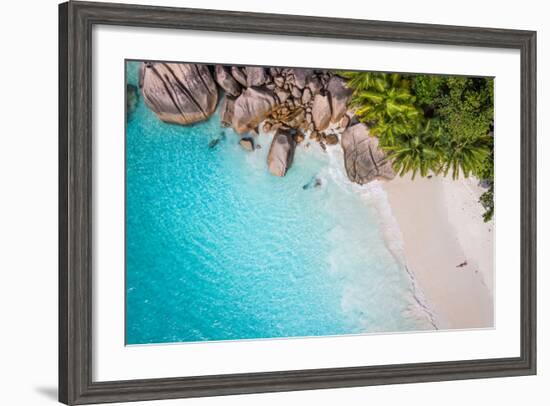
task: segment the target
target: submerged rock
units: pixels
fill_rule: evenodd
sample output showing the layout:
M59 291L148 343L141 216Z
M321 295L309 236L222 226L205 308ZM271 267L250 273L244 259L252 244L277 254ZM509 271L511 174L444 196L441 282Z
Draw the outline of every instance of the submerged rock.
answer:
M329 126L331 118L331 108L328 96L317 94L315 97L313 102L312 113L313 122L316 130L321 131L325 129Z
M221 141L225 139L225 137L226 137L224 132L221 132L219 136L220 137L215 138L210 141L208 145L210 149L214 149L218 144Z
M129 84L127 84L126 89L126 114L128 118L135 110L137 106L139 97L138 94L138 89L135 85Z
M234 107L234 113L232 123L233 127L240 135L256 128L271 112L273 108L277 103L277 99L274 93L267 89L261 88L248 88L235 100Z
M215 75L216 81L219 85L226 93L235 97L239 96L241 92L241 87L240 85L231 74L229 71L229 69L221 65L215 65Z
M198 64L168 63L144 63L142 80L143 84L142 91L145 103L161 120L166 122L185 125L201 121L210 117L215 111L218 99L218 92L216 84L207 66Z
M279 129L274 135L267 158L267 162L269 170L274 176L285 176L292 163L296 146L296 143L293 136L293 131L283 129Z
M351 89L347 88L345 80L338 76L334 76L329 79L327 86L327 89L330 94L331 112L331 122L336 123L343 117L347 110L349 101L353 92Z
M376 179L391 179L395 177L395 173L386 155L378 146L378 138L370 135L367 127L363 122L352 126L345 130L341 139L341 145L344 152L344 162L348 178L353 182L360 184L364 184Z

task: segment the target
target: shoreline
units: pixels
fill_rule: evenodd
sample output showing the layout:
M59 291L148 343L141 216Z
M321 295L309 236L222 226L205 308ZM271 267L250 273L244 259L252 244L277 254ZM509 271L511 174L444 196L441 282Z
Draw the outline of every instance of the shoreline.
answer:
M483 210L477 199L483 191L477 184L475 179L461 179L454 181L449 178L434 176L430 179L418 177L413 181L409 176L395 178L391 181L380 183L387 195L391 210L400 230L406 267L421 291L421 296L434 314L439 329L494 328L493 277L493 222L484 223L482 217Z

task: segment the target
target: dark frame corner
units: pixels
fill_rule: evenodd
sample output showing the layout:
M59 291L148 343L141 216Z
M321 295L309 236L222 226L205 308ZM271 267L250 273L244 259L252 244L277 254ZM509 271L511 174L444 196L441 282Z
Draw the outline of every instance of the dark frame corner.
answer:
M59 5L59 401L69 405L122 401L129 401L345 387L525 375L536 374L536 31L526 31L373 21L222 11L79 2L71 2ZM521 55L521 352L518 358L482 359L477 360L275 372L108 382L92 381L91 302L92 294L91 197L92 164L91 103L91 32L94 24L288 35L349 39L517 49Z

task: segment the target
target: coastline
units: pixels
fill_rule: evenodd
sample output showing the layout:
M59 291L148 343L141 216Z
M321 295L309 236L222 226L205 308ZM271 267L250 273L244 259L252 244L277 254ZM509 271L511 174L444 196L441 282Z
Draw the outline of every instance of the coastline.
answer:
M494 326L493 297L493 222L484 223L482 217L483 210L477 199L483 190L477 185L475 179L460 179L456 181L448 178L434 176L430 179L418 177L413 180L407 175L388 182L381 182L383 188L386 192L392 213L398 223L401 234L406 266L418 284L429 307L434 314L439 329L489 328Z
M341 298L332 300L325 311L311 316L330 315L338 300L343 310L357 318L365 328L384 331L490 328L494 326L493 287L493 223L483 223L483 210L478 201L482 191L475 179L453 179L441 177L397 178L390 162L366 124L358 121L348 104L352 92L343 77L330 71L299 68L281 68L210 66L191 64L155 63L166 75L151 74L152 65L141 63L138 77L144 103L161 121L184 126L216 117L223 130L211 129L208 136L209 156L215 156L218 144L226 139L225 128L231 128L239 141L231 150L236 163L242 163L243 149L247 161L257 167L256 178L247 175L247 183L233 183L233 179L239 179L242 168L231 164L215 178L224 180L228 191L241 190L229 200L236 201L235 196L245 196L252 181L256 182L254 192L260 190L260 184L268 190L253 196L257 202L253 207L264 207L270 204L265 198L277 192L279 201L302 202L288 211L280 204L276 216L268 218L270 224L281 224L267 234L247 240L241 236L232 240L241 242L242 253L236 258L247 258L251 250L256 256L248 262L255 265L257 258L269 258L273 252L288 250L288 239L265 254L261 254L266 246L251 247L258 241L269 241L283 229L291 235L307 235L310 239L295 244L287 266L274 274L281 278L288 270L302 268L304 264L292 262L297 258L320 259L316 250L321 246L332 248L328 263L331 269L349 269L348 274L328 273L328 280L311 280L323 289L329 279L343 288ZM317 199L305 199L295 192L319 187L325 195L332 190L329 212L317 220L326 227L309 228L297 214L308 208L310 213L323 214L329 205L314 206ZM247 199L231 212L232 229L269 230L250 222L259 216L236 216L251 201ZM362 204L339 199L339 192L356 192L375 213L365 212ZM318 153L330 157L326 171L303 158ZM224 247L229 238L218 240L199 241L201 247ZM165 89L172 89L174 83L186 84L177 100ZM239 289L249 292L249 278L235 280ZM201 217L207 219L227 209L225 204L218 209L205 212ZM170 207L180 207L182 201L193 202L196 195L177 200ZM326 176L331 177L339 188L325 188ZM273 307L270 303L262 320L273 318ZM229 218L224 215L207 228L212 229ZM291 166L295 167L282 185L276 178L286 176ZM296 253L297 246L310 247L302 256ZM336 313L327 319L327 325L343 326L334 322ZM177 230L170 235L194 235L192 228L188 233ZM138 89L127 87L128 101ZM247 263L237 263L239 278ZM200 105L196 103L195 93L204 96ZM130 103L127 107L132 114L138 103ZM295 283L298 277L292 271L288 278ZM321 303L313 294L315 309ZM206 144L200 144L196 149L202 153ZM280 256L269 263L281 264ZM216 234L223 235L229 229L225 227ZM193 166L183 173L196 173ZM335 216L335 208L346 207ZM329 234L318 234L318 230L329 230ZM158 161L151 164L157 171ZM269 137L260 142L264 133ZM264 326L266 332L273 326Z

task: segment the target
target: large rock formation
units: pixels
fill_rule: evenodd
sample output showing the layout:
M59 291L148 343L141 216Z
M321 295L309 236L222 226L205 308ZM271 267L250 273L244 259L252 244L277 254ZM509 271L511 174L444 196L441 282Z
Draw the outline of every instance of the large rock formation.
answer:
M211 116L215 111L218 99L218 89L207 66L198 64L164 63L144 63L141 78L144 101L159 118L166 122L185 125L204 120Z
M216 81L223 90L228 94L235 97L239 96L241 92L241 87L237 81L234 78L229 71L229 69L221 65L216 65L215 70Z
M387 158L385 153L378 147L378 138L370 135L367 126L361 122L346 129L342 135L341 142L344 153L345 166L348 178L353 182L360 184L364 184L376 179L391 179L395 177L395 173L392 168L391 163Z
M247 85L247 80L246 75L241 68L240 68L236 66L232 66L231 71L231 73L234 79L244 87L248 86Z
M233 127L240 135L256 128L260 122L264 120L271 112L278 101L274 93L267 89L263 88L248 88L235 100L234 109L233 122Z
M231 96L225 95L220 108L220 118L221 124L225 127L230 127L232 124L234 113L234 105L235 99Z
M318 94L322 91L323 87L321 80L318 77L314 76L308 81L307 86L307 88L310 89L312 95L314 96Z
M263 67L246 67L245 69L246 73L247 87L258 86L265 84L268 80L268 75Z
M302 68L293 68L291 71L294 78L294 85L298 87L299 89L303 89L306 85L309 79L313 74L313 70L312 69Z
M329 126L331 118L331 108L330 104L329 97L325 95L318 94L314 97L312 109L312 114L313 122L315 126L316 130L321 131L325 129Z
M278 176L284 176L291 163L295 147L309 134L309 141L316 141L324 151L340 142L340 132L354 124L354 112L347 110L352 91L346 87L346 81L329 70L301 68L271 68L244 66L150 63L141 65L139 80L147 105L164 121L181 124L188 124L208 118L215 110L218 98L217 85L224 95L219 111L221 124L247 136L241 140L241 147L253 151L254 143L252 136L258 134L259 126L263 121L263 131L275 134L268 159L271 172ZM372 171L368 172L360 149L353 151L348 148L348 157L353 155L360 162L348 171L355 182L362 183L374 177L389 175L383 164L374 159ZM130 103L128 111L132 110L131 88L128 99ZM355 133L350 131L352 141ZM303 148L310 146L308 141Z
M296 146L295 140L293 136L293 131L285 129L279 129L274 135L267 158L267 162L269 170L274 176L284 176L292 163Z
M344 115L348 108L348 103L350 99L353 92L351 89L347 88L345 80L343 78L336 76L332 76L329 80L327 85L327 89L330 94L331 111L332 113L331 118L331 122L334 123L338 122Z

